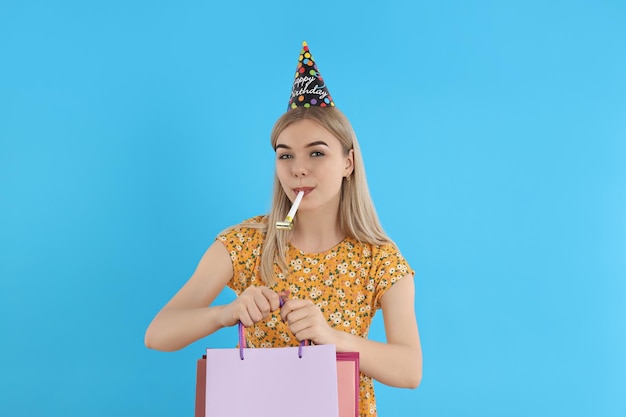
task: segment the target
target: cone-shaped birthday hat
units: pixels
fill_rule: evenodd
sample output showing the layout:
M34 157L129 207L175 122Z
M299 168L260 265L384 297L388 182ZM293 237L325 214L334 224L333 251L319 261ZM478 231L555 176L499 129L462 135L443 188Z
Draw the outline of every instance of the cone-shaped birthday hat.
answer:
M303 42L303 46L300 54L288 108L287 110L298 107L309 107L313 106L326 107L333 107L335 105L322 77L312 55L306 42Z

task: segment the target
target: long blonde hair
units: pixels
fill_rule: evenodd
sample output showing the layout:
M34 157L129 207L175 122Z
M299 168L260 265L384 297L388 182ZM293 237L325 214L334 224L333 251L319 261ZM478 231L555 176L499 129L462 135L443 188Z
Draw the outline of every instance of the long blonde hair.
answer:
M377 245L394 244L385 233L380 223L368 189L364 164L356 136L348 119L341 111L334 107L298 107L288 111L277 120L271 133L271 145L275 150L278 137L285 128L294 123L305 119L315 121L339 140L346 156L352 148L354 152L354 168L352 174L343 180L339 206L339 223L346 236L361 242ZM243 223L234 227L250 227L262 229L265 233L261 259L261 279L264 284L271 285L275 280L274 264L276 263L283 272L287 271L285 254L291 231L276 230L275 223L284 220L292 203L283 190L275 173L272 204L267 223ZM297 215L293 224L297 226Z

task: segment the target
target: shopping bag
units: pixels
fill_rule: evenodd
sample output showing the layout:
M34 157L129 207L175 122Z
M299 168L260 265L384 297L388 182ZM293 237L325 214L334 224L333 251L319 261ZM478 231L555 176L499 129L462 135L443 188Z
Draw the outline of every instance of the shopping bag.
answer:
M338 399L339 417L359 417L359 383L360 373L358 352L337 352L336 355L338 390ZM206 381L206 374L207 370L206 359L206 354L197 360L196 379L195 417L205 417Z
M338 395L339 417L359 417L359 386L360 379L359 356L359 352L337 352L336 356L338 387Z
M203 411L205 417L272 417L283 414L296 414L300 417L339 417L338 384L335 345L324 345L272 348L246 348L243 338L243 327L239 324L240 340L239 348L229 349L206 349L204 368L198 361L198 379L202 378L205 382L204 393L199 382L196 388L196 416Z

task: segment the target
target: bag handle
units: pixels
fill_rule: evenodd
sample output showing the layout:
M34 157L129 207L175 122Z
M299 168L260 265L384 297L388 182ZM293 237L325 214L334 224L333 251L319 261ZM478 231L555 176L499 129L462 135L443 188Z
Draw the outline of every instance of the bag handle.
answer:
M240 320L238 326L239 349L240 355L240 359L244 361L244 348L247 344L245 338L244 327ZM304 340L300 342L298 350L298 357L302 359L302 348L306 345L310 345L308 341ZM282 307L284 303L283 299L281 297L280 302L280 307Z

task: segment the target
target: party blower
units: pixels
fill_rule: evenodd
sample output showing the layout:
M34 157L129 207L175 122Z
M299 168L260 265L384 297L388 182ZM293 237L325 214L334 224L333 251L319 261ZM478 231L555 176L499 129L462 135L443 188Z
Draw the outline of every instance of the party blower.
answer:
M302 199L304 195L304 191L299 191L293 204L286 217L284 221L280 221L276 222L276 228L283 230L291 230L293 227L293 219Z

